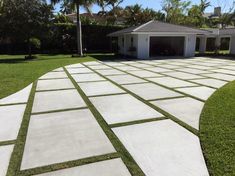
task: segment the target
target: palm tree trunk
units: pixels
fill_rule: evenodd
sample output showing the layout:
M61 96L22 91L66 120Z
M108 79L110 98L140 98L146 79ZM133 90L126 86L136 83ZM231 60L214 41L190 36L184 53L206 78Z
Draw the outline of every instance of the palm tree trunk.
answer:
M32 45L29 37L28 40L28 55L31 60L32 57Z
M76 3L77 9L77 52L79 53L76 53L80 56L83 56L82 41L82 32L81 25L80 16L79 3Z

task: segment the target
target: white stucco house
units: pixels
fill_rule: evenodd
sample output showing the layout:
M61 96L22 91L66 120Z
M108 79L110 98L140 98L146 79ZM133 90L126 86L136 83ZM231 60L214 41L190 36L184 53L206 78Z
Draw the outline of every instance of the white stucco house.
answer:
M205 30L178 25L171 24L163 22L153 20L141 25L128 28L112 33L107 36L112 37L118 37L118 42L119 54L127 56L135 57L141 59L146 59L163 56L177 56L192 57L195 55L196 45L196 38L200 39L199 44L199 49L200 53L206 52L206 43L207 37L218 37L213 31L209 30ZM234 39L234 41L229 42L232 44L235 42L235 35L230 37ZM234 51L232 47L230 51Z

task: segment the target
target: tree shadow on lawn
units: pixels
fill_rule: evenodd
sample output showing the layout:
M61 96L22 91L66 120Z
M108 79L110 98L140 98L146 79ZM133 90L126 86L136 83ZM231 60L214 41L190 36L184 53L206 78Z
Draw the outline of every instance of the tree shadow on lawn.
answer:
M139 59L132 57L128 57L127 55L127 57L119 55L116 55L111 53L109 54L89 54L87 55L101 61L112 61L110 62L115 61L132 61L139 60Z
M18 58L6 59L2 58L4 59L0 58L0 65L2 62L2 64L6 63L4 64L13 64L26 62L29 60L25 60L24 58Z

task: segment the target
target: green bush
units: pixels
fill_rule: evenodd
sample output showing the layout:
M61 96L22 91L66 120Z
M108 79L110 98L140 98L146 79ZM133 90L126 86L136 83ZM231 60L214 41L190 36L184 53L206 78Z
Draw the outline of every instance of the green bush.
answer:
M30 38L29 41L31 45L32 46L36 48L36 49L40 49L41 45L41 41L39 39L35 38Z

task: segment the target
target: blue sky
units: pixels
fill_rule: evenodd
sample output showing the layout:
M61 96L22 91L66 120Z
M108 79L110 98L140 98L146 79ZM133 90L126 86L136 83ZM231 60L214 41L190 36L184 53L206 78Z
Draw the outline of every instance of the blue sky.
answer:
M124 0L124 2L120 5L123 7L127 6L128 5L133 5L137 3L141 5L142 5L142 7L146 8L146 7L155 9L156 10L161 10L161 8L162 0ZM211 7L207 8L206 11L207 12L212 12L214 8L214 7L218 6L222 6L222 10L225 11L227 11L232 5L233 0L211 0ZM99 11L100 9L97 5L93 5L92 10L94 13ZM200 2L200 0L191 0L192 4L199 4ZM56 11L59 11L59 5L56 6ZM83 9L82 10L81 8L82 12L84 12Z

